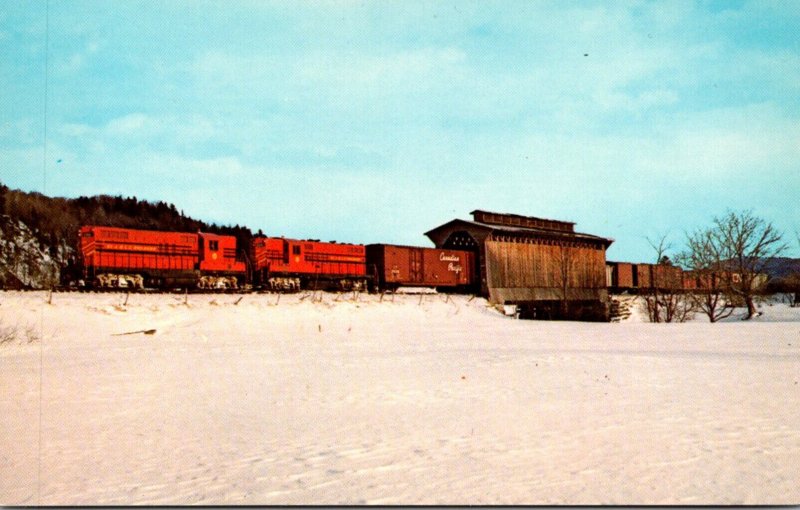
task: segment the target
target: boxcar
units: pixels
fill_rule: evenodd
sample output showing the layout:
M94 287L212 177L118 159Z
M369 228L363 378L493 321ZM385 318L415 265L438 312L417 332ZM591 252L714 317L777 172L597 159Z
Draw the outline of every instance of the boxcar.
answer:
M302 289L366 290L368 283L366 264L365 249L364 245L268 237L254 237L251 243L251 258L253 262L253 284L260 288L274 290L290 291Z
M663 290L690 289L697 288L698 284L695 277L689 273L685 272L678 266L644 263L636 264L621 262L607 262L607 268L610 272L609 291L614 292L622 292L626 291L639 292L656 288Z
M130 288L157 287L162 288L180 286L195 288L235 288L245 275L245 264L236 257L236 241L234 237L200 233L166 232L98 226L82 226L79 231L79 247L78 260L85 286L107 288Z
M616 281L614 287L629 288L638 287L638 269L634 269L634 264L621 262L617 264ZM635 273L636 277L633 277Z
M618 291L634 289L638 288L638 268L636 264L609 261L606 263L607 271L607 286L613 291L618 292Z
M391 290L400 287L434 287L444 289L468 289L474 282L474 254L467 251L381 244L372 244L366 246L367 264L375 274L374 282L380 290Z

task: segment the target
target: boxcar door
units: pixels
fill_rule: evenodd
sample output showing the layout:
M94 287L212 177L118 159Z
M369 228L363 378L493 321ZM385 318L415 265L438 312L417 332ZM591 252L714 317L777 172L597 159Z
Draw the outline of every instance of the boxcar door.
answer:
M409 279L411 282L418 283L422 282L423 278L423 255L422 250L414 248L409 249Z

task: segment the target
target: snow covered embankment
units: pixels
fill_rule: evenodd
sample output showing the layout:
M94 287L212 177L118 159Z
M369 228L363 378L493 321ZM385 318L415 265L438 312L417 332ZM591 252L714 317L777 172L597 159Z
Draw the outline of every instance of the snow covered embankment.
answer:
M749 322L679 324L542 322L508 319L476 297L432 295L416 296L334 295L232 295L56 294L48 305L46 293L0 292L0 323L39 326L40 339L0 345L0 503L9 505L338 504L786 504L800 501L798 454L800 450L800 330L797 323Z

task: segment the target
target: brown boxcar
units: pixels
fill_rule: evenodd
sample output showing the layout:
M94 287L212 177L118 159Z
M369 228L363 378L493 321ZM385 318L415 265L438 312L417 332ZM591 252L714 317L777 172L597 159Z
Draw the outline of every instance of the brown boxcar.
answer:
M633 273L633 265L629 263L620 262L616 264L616 278L615 287L626 288L630 288L635 287Z
M642 288L647 289L652 287L652 275L651 264L633 264L633 270L637 273L633 278L634 282L634 287Z
M633 288L648 289L656 288L663 289L680 289L683 285L683 273L681 268L676 266L657 264L633 264Z
M367 263L369 270L375 273L375 282L379 289L391 289L403 286L449 288L453 289L462 288L466 289L474 284L474 254L467 251L380 244L373 244L366 247Z
M652 285L661 289L672 289L670 290L681 289L683 286L683 272L681 268L677 266L659 264L657 265L651 265L651 285Z
M683 290L695 290L710 287L709 283L711 278L696 271L683 271Z

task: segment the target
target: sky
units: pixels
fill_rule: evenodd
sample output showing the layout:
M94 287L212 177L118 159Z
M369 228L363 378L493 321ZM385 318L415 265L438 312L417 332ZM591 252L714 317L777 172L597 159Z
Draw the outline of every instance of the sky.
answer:
M606 256L609 260L651 261L655 255L648 241L665 236L677 250L687 234L728 211L751 210L785 232L792 245L788 255L800 256L794 232L800 229L800 1L715 2L355 1L40 1L0 2L0 181L13 188L66 197L107 194L170 202L192 217L224 224L241 224L270 235L351 242L431 245L423 233L454 218L469 219L471 210L482 209L576 222L577 231L615 239Z

